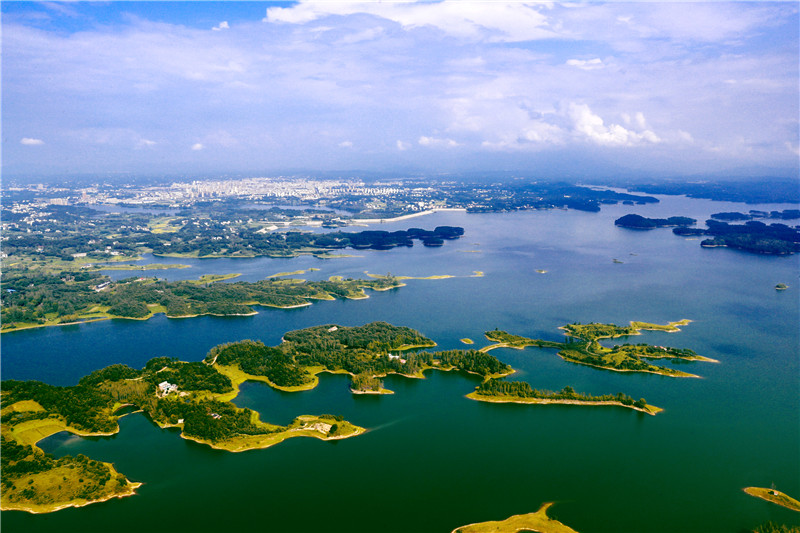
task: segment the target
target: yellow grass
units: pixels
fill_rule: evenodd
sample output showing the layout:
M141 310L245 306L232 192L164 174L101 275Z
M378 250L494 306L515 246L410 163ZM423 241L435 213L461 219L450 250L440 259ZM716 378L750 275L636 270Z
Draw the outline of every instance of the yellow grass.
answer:
M758 487L747 487L742 490L752 496L757 497L800 513L800 501L797 500L777 490Z
M544 504L537 512L512 516L506 520L482 522L456 528L452 533L515 533L521 531L535 531L541 533L577 533L576 531L558 521L547 516L547 509L553 505L552 501Z

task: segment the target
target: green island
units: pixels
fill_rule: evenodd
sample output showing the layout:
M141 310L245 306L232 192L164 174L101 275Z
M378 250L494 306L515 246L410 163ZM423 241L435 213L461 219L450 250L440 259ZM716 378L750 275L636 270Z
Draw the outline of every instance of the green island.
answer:
M645 398L635 401L629 396L622 393L601 395L593 395L577 392L568 385L558 392L533 389L529 383L520 381L503 381L495 379L489 379L480 384L475 391L467 395L468 398L476 400L497 403L555 404L593 405L615 405L630 408L647 414L654 415L664 410L647 404Z
M178 264L173 264L153 263L140 265L128 264L115 264L99 263L95 264L87 263L85 267L95 270L128 271L155 270L181 269L190 268L190 265Z
M558 342L527 338L498 330L490 331L485 333L487 339L496 343L481 349L486 352L493 349L509 347L520 349L530 346L559 349L558 355L567 361L622 372L639 372L654 373L671 377L700 377L678 370L648 363L643 359L671 359L674 363L692 361L717 362L716 360L698 355L693 350L643 344L625 344L607 348L599 344L599 339L639 335L641 330L650 330L676 332L680 330L678 326L686 325L691 322L687 319L662 325L633 321L627 326L594 323L586 324L569 324L560 328L566 331L567 338L565 342Z
M470 345L474 344L474 341L470 338L461 338L460 341L461 342L464 344Z
M205 275L197 280L167 282L156 278L135 277L114 281L96 272L87 271L51 273L26 270L5 272L2 280L3 304L0 314L2 321L2 332L45 326L62 325L118 318L146 320L158 313L164 313L171 318L184 318L205 315L228 316L243 316L257 314L254 305L287 308L311 305L311 300L356 299L368 298L365 289L380 291L401 287L402 283L396 277L371 275L371 279L357 279L333 277L326 281L313 281L275 276L256 282L231 282L222 284L217 282L234 278L239 274Z
M47 512L133 494L139 484L131 482L109 465L80 456L55 459L36 446L40 440L63 430L81 436L117 434L119 418L139 410L161 427L179 427L182 437L218 449L237 452L268 447L294 437L312 437L324 440L344 439L367 431L335 415L301 415L285 427L262 421L258 412L232 404L241 384L251 379L284 391L310 390L318 384L318 373L325 372L351 375L351 392L358 394L386 394L381 378L391 374L423 379L425 370L460 371L480 376L482 383L471 398L483 401L498 401L491 391L500 391L507 396L531 389L527 383L498 381L515 370L482 350L420 351L437 345L414 329L375 322L353 328L329 324L286 333L278 346L271 347L250 339L212 347L202 362L183 362L171 357L154 357L140 370L119 363L90 373L73 386L55 386L37 381L4 380L0 385L0 411L2 415L2 509ZM592 404L596 402L613 403L636 409L654 409L643 400L636 402L624 395L592 397L566 389L546 403Z
M793 498L773 488L768 489L759 487L747 487L743 489L746 494L757 497L797 512L800 512L800 501Z
M786 290L788 289L788 285L784 283L779 283L775 285L775 290L781 291Z
M540 533L577 533L576 531L560 522L547 516L547 511L554 503L548 502L541 506L539 510L534 513L515 515L501 521L490 521L472 524L456 528L451 533L516 533L522 531L534 531Z

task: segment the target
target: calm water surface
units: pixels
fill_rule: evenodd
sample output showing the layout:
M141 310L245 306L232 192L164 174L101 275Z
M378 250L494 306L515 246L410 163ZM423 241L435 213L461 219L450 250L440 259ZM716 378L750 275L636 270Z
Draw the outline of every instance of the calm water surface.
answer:
M499 350L491 352L537 388L559 389L566 385L590 393L626 393L666 409L654 417L615 407L491 405L465 399L479 382L462 374L429 372L425 380L388 377L385 384L397 394L378 397L352 396L345 376L323 375L316 390L285 394L258 383L246 383L235 403L258 410L265 420L283 424L304 413L335 413L371 430L366 435L334 443L295 438L268 449L232 454L182 440L176 431L161 430L140 413L123 418L118 436L88 439L59 434L43 441L40 446L56 455L81 453L112 463L130 479L145 482L137 496L41 516L2 512L3 531L107 531L111 523L116 531L347 531L448 532L460 525L534 511L545 501L557 501L550 514L580 532L740 532L769 520L800 525L799 515L743 494L743 486L775 486L791 495L800 496L799 258L757 256L724 249L701 249L698 241L676 237L666 228L640 233L615 227L612 220L631 212L649 216L686 215L704 221L711 212L784 209L796 206L757 206L662 196L661 204L646 206L605 206L600 214L561 210L479 215L444 213L374 227L390 230L451 224L466 227L465 237L433 249L418 246L387 251L347 251L358 257L327 259L156 260L191 264L191 269L152 272L168 279L195 278L204 273L240 272L243 280L256 280L283 271L320 268L302 277L321 280L333 275L360 277L365 272L417 276L450 274L450 280L408 280L406 288L371 294L368 300L323 302L291 311L261 308L255 317L174 319L158 316L146 322L118 320L84 325L16 332L2 336L2 379L36 379L67 386L93 370L116 362L138 367L159 354L199 361L213 345L251 337L276 345L285 331L321 324L359 325L376 319L416 328L445 348L465 347L458 339L468 336L484 346L483 332L496 327L530 337L560 339L558 327L569 322L664 322L686 318L694 321L677 334L648 332L632 341L688 348L721 362L681 365L704 379L676 379L653 375L622 374L565 363L551 349ZM789 291L774 291L777 282L788 283Z

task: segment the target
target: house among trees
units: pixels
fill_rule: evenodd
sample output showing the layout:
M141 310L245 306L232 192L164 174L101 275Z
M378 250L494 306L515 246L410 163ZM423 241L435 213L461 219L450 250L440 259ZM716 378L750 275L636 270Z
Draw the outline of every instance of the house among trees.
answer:
M172 392L177 392L179 387L175 384L172 384L167 381L162 381L158 386L158 391L160 396L165 396Z

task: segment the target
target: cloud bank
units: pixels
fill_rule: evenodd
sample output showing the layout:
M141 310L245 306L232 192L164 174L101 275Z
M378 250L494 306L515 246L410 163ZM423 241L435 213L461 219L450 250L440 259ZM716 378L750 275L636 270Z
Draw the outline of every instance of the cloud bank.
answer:
M124 2L107 5L77 4L66 11L49 10L46 18L33 16L45 7L28 3L3 17L3 124L7 139L23 139L3 146L4 170L14 172L149 171L250 171L289 168L414 168L431 172L507 168L558 173L558 167L543 168L548 154L557 153L578 164L585 155L587 175L600 160L612 162L605 171L623 168L663 172L704 172L744 166L794 171L798 166L798 7L791 3L606 3L570 4L510 2L301 2L285 7L272 6L254 17L242 4L231 4L224 20L195 21L191 2L172 5L171 17L153 21ZM93 23L93 13L102 8L117 16L109 23ZM30 131L47 140L48 160L24 148L45 144Z

